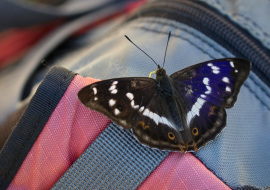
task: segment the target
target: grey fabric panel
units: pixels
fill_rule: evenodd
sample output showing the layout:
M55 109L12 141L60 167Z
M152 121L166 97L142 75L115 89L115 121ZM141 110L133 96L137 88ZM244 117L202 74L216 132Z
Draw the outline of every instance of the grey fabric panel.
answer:
M136 189L145 179L159 164L169 153L168 151L155 150L140 144L135 138L130 131L125 130L111 123L80 157L58 181L53 187L52 189Z

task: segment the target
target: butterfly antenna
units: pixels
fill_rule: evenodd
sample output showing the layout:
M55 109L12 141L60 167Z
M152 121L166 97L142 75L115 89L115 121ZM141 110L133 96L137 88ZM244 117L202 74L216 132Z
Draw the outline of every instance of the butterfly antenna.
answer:
M167 50L169 41L171 34L171 30L168 35L168 38L166 47L165 51L164 60L162 68L164 68L165 61L166 55Z
M147 53L137 46L134 42L130 40L128 36L125 35L125 36L127 39L128 40L140 50L147 56L159 67L159 66L154 59L150 57Z

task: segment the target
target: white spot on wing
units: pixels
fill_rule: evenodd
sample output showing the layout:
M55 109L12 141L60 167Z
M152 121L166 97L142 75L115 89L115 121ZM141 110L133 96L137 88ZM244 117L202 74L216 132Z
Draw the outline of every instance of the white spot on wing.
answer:
M215 74L219 74L221 72L218 70L213 70L214 75Z
M97 93L97 88L95 86L93 89L94 95L98 94Z
M137 105L133 106L134 109L138 109L139 107L139 105Z
M109 90L110 92L111 90L111 94L115 94L119 91L116 89L116 83L117 85L118 81L114 81L110 87Z
M205 93L206 94L210 94L212 89L210 86L206 86L207 90Z
M206 101L204 99L200 98L198 98L196 102L192 107L190 111L188 112L187 117L187 123L189 124L191 120L195 115L199 116L200 109L201 109L203 105ZM193 116L192 113L196 114Z
M135 99L134 98L134 95L131 93L129 92L125 95L131 100Z
M109 106L111 106L111 107L115 105L116 101L114 99L110 99L109 102Z
M206 95L203 94L199 95L203 98L206 98Z
M200 98L198 98L196 103L200 103L198 104L203 105L205 101L206 100L204 100Z
M203 82L205 85L209 85L209 78L205 77L203 80Z
M118 84L118 81L115 81L111 84L114 85Z
M190 122L193 117L192 112L190 110L187 114L187 124L189 125Z
M225 90L228 92L231 92L231 88L227 86Z
M149 113L148 117L153 120L154 120L154 113L150 111L149 112Z
M234 69L234 64L231 60L230 63L231 67L233 67Z
M131 102L131 107L135 109L138 109L139 107L139 105L135 105L135 101L133 99Z
M143 113L143 115L148 116L150 112L149 109L145 109Z
M111 94L115 94L119 91L116 89L115 89L111 91Z
M135 103L133 99L131 102L131 106L134 107Z
M155 113L153 115L153 119L156 124L158 125L160 118L160 116Z
M161 123L165 124L171 128L176 129L174 125L166 118L163 116L161 118L162 123L161 121Z
M226 83L230 83L229 80L229 78L228 77L224 77L223 76L222 81Z
M206 86L207 90L205 93L206 94L210 94L211 92L211 87L209 85L209 80L210 82L209 78L205 77L203 80L203 82Z
M171 128L176 129L174 125L166 118L163 115L162 117L157 114L152 112L148 109L145 109L143 113L143 115L144 115L150 118L151 119L158 125L158 123L162 123L170 127Z
M142 112L144 110L144 106L142 106L139 110L139 112Z
M215 67L212 63L208 63L207 66L211 67L213 73L215 74L219 74L220 72L220 68L216 66Z
M110 85L109 91L111 91L117 88L115 87L117 86L113 85L111 87Z
M238 71L239 70L235 69L235 73L238 73Z
M97 98L96 96L94 99L95 101L99 99Z
M114 110L114 114L117 115L121 112L116 108Z

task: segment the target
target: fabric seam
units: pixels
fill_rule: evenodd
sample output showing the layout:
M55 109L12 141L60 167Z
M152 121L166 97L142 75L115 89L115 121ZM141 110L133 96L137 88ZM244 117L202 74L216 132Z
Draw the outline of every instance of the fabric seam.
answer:
M246 24L249 28L250 29L254 32L256 32L255 28L258 28L261 32L263 35L263 37L265 37L269 39L270 35L266 32L257 24L256 23L252 18L245 16L242 14L233 14L231 11L229 15L228 15L232 21L233 20L237 25L237 22L239 22L243 24ZM226 10L226 8L221 4L219 0L213 0L214 2L212 3L216 4L216 6L220 9L216 9L220 12L222 11L220 10ZM242 22L239 20L235 20L234 21L233 16L238 16L250 21L251 22L245 22L247 23ZM223 15L225 14L223 13L222 13ZM262 40L261 38L260 40Z

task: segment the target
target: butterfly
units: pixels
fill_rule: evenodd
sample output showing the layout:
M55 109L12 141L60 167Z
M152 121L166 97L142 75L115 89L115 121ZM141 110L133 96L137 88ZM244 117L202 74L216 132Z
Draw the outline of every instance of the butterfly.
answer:
M196 151L208 142L216 137L226 125L227 115L225 109L233 107L236 101L240 88L248 76L251 68L251 64L248 60L240 58L224 58L203 62L178 71L169 76L164 68L157 64L156 79L148 77L138 77L116 78L97 82L89 85L80 90L78 94L78 98L86 107L99 112L109 117L112 121L126 129L132 129L133 133L141 143L157 149L186 152L189 151ZM156 63L156 62L135 44L126 36L126 38ZM167 48L171 33L169 34L164 59L165 59Z

